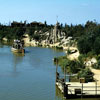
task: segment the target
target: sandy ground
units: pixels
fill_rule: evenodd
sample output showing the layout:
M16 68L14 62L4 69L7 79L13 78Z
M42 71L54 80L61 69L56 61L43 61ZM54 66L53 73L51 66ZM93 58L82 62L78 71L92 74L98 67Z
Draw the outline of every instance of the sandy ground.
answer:
M80 54L77 48L75 47L71 47L68 49L72 50L76 50L78 51L72 54L68 55L68 59L73 60L77 60Z
M91 70L94 74L94 78L98 83L100 86L100 70L95 69L91 68L90 67Z
M77 60L79 56L79 52L77 52L75 53L70 55L67 57L71 60L75 60L76 59Z

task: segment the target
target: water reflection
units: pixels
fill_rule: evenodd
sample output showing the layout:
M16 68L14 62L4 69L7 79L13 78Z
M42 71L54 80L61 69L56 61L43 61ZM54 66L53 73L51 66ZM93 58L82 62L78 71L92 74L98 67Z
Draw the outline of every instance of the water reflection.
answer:
M55 50L43 48L33 47L28 47L24 49L30 52L29 53L25 53L25 55L17 54L13 54L11 51L11 47L9 46L3 46L3 48L0 48L0 92L0 100L65 100L60 92L55 86L55 72L56 68L53 63L52 59L56 56L61 56L65 54L62 52L56 52ZM89 99L92 100L99 100L97 99ZM62 70L60 69L59 69L60 71ZM89 100L88 98L87 100Z
M56 94L56 99L54 100L66 100L63 96L63 95L57 86L55 86L55 94L56 92L55 96Z
M0 44L0 48L3 48L3 46L1 42Z
M17 70L17 66L23 62L23 58L25 55L26 54L18 53L13 53L13 76L19 75L18 74L19 72Z

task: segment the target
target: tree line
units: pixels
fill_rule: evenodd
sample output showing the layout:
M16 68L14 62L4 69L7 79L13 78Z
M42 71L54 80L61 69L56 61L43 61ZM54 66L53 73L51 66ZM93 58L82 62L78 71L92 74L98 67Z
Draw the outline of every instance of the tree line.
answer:
M80 24L76 25L72 25L71 23L71 25L65 24L66 25L60 24L60 25L59 29L63 32L65 32L66 36L65 36L66 38L70 36L77 40L77 45L80 52L80 53L85 54L90 53L88 52L92 52L98 55L99 53L100 55L100 49L99 51L100 47L100 24L96 23L98 22L92 21L87 21L85 25ZM47 32L51 33L51 29L55 28L54 27L54 25L48 25L46 21L44 23L36 22L27 23L25 22L16 22L14 21L10 24L12 25L4 25L0 24L0 39L1 41L4 37L8 39L8 41L15 39L21 39L25 33L29 34L30 38L32 38L38 40L43 39L45 40L46 38L44 33Z
M47 25L46 20L44 23L36 22L27 23L25 22L21 23L23 22L16 22L14 21L10 24L12 25L6 25L0 24L0 39L1 41L4 37L8 39L8 41L10 41L14 39L22 39L24 34L26 33L27 34L32 38L34 38L38 39L40 34L38 33L40 32L42 34L48 31L50 31L51 28L55 26L51 25Z

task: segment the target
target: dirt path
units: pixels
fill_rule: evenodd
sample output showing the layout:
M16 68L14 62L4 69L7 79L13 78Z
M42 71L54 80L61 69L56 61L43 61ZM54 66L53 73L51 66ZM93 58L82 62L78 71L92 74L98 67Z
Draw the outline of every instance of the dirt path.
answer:
M97 81L100 86L100 70L95 69L91 68L90 67L91 70L94 74L94 79L97 80Z
M73 50L77 50L77 52L73 53L69 55L68 54L68 59L73 60L77 60L80 54L79 53L78 49L75 47L71 47L68 49Z

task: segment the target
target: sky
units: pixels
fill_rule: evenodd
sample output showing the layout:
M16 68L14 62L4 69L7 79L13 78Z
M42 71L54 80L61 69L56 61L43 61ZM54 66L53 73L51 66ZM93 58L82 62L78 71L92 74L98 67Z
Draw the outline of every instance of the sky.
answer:
M93 21L97 20L95 21L99 23L100 23L100 0L0 0L0 21L3 25L4 24L14 21L20 21L24 22L26 19L28 23L33 21L42 22L46 21L48 25L49 24L55 24L57 20L58 21L61 23L65 24L71 24L71 23L75 25L78 24L85 24L88 20Z

